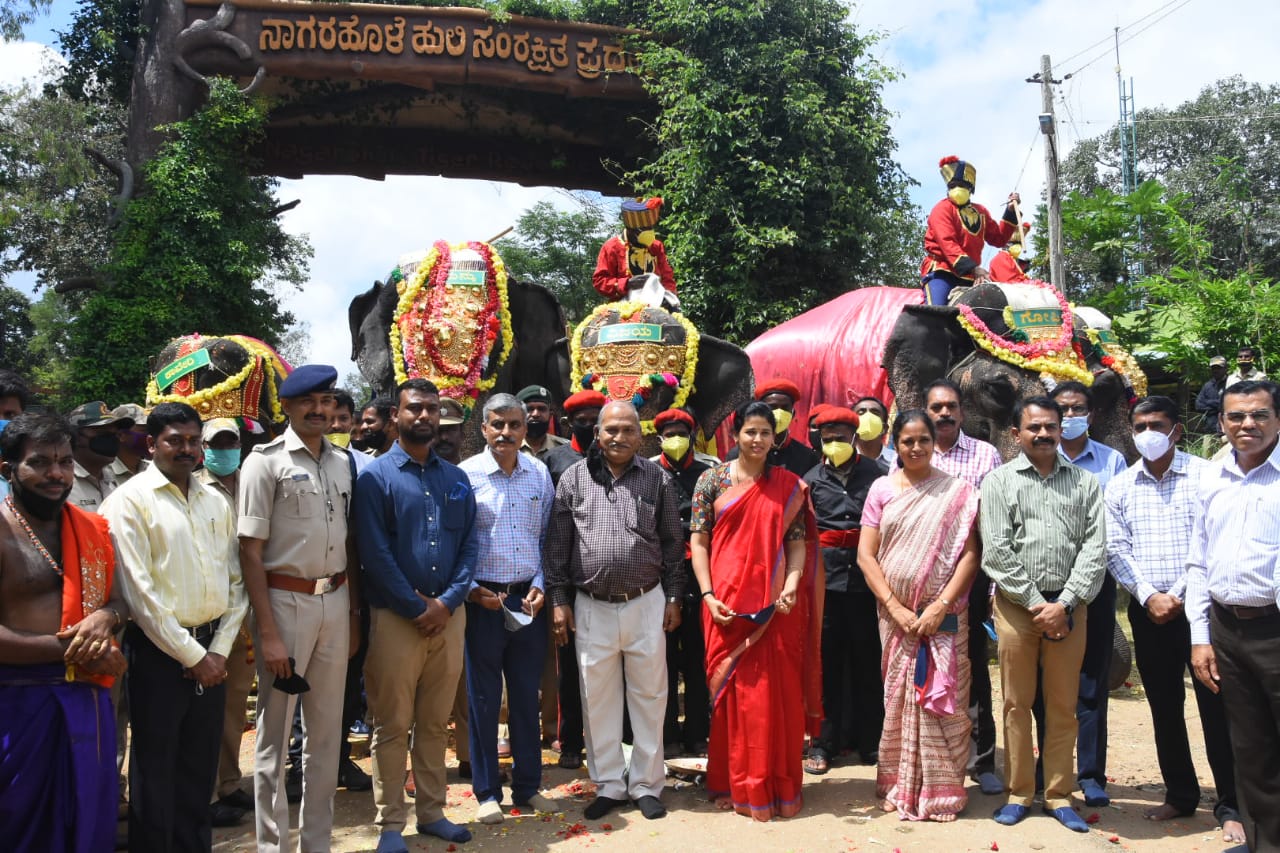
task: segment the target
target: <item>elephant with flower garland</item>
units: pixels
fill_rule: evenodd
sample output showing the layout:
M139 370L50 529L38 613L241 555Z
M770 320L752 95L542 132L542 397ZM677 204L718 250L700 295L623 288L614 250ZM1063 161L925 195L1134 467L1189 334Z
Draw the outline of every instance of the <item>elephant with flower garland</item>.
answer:
M413 376L432 380L444 395L458 400L469 416L463 430L463 455L478 452L484 444L471 412L480 410L491 392L511 392L532 384L547 385L546 354L564 333L566 319L553 293L538 285L510 280L499 254L489 244L477 241L452 244L437 240L429 251L405 255L386 278L352 300L348 309L354 360L375 394L390 396L399 383Z
M1132 400L1146 393L1147 379L1131 355L1113 339L1108 319L1095 309L1072 307L1060 291L1046 283L1033 281L1023 284L988 283L971 287L951 306L904 304L885 346L882 361L899 409L923 407L923 390L932 380L946 376L960 385L965 412L965 432L993 443L1007 460L1019 450L1010 432L1012 405L1019 399L1049 393L1059 381L1078 380L1091 388L1095 410L1090 436L1121 451L1131 463L1137 456L1127 418Z
M194 407L203 422L216 418L235 419L241 428L242 453L248 453L254 445L268 440L283 428L285 418L278 397L279 385L293 368L272 348L259 339L241 335L205 336L196 333L171 340L156 357L146 391L147 408L166 402L182 402Z
M658 439L651 424L655 415L671 407L682 407L691 412L704 436L712 436L723 419L751 397L753 385L751 362L745 351L725 341L700 333L686 316L640 302L616 302L600 305L576 327L570 337L559 341L550 354L548 387L561 399L587 387L599 390L610 400L634 402L640 414L644 436L641 452L649 456L658 453Z

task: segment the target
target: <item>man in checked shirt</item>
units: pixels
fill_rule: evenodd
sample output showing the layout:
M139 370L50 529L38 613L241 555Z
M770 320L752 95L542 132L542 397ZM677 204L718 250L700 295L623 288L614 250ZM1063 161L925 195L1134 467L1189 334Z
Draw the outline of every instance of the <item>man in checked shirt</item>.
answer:
M668 688L664 633L679 627L684 582L684 543L678 495L672 481L657 464L637 455L641 440L640 418L631 402L610 402L599 413L596 444L585 459L573 465L560 477L547 537L545 565L558 645L575 631L585 723L588 768L599 794L583 811L587 819L598 820L631 798L647 819L661 818L667 812L660 799L665 777L662 734ZM626 767L622 746L624 697L634 735L630 766ZM579 590L573 605L569 604L572 588Z
M1178 404L1166 396L1151 396L1138 401L1130 415L1135 442L1143 458L1112 479L1105 494L1107 513L1107 565L1117 582L1131 593L1128 614L1133 633L1135 657L1152 717L1157 755L1166 792L1163 804L1145 811L1148 820L1163 821L1193 814L1200 800L1200 788L1191 754L1184 711L1185 697L1184 678L1191 665L1191 634L1184 607L1187 582L1186 559L1194 525L1200 482L1209 464L1176 448L1183 434ZM1222 698L1192 679L1205 745L1217 795L1214 813L1224 831L1223 842L1235 844L1246 840L1237 805L1231 745Z

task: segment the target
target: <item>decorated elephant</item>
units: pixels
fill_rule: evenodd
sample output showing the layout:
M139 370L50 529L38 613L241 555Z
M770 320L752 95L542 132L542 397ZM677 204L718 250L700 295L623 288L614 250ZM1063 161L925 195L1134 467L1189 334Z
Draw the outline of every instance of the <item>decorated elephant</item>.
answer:
M278 396L279 385L293 369L270 346L255 338L236 335L208 337L193 333L170 341L153 361L152 377L146 388L146 403L148 408L164 402L183 402L194 407L203 421L219 418L232 418L240 425L242 453L248 453L255 444L264 442L283 429L285 419Z
M645 434L644 453L651 455L659 452L651 421L658 413L672 407L684 407L692 413L704 435L711 436L722 420L752 394L753 378L750 360L743 350L720 339L701 334L686 316L640 302L615 302L599 306L575 328L570 338L560 340L550 353L548 386L562 399L583 388L595 388L612 400L631 400L639 410Z
M1146 378L1134 359L1112 338L1106 317L1092 308L1075 312L1058 290L1040 281L1023 284L984 284L969 288L953 306L904 305L885 346L882 361L899 408L921 407L923 389L936 378L949 377L960 385L965 406L965 432L995 444L1006 459L1016 454L1017 447L1011 434L1011 411L1015 400L1049 392L1060 381L1077 380L1091 387L1096 413L1089 433L1096 440L1122 451L1130 462L1137 458L1127 418L1132 397L1146 394Z
M442 395L458 399L467 413L480 408L493 391L514 391L531 384L548 384L545 368L548 349L564 334L565 320L558 302L549 290L538 285L509 280L502 259L490 245L476 241L454 244L438 240L428 252L404 256L386 279L352 300L348 309L354 361L376 394L389 395L405 378L426 377L439 386ZM471 419L464 429L463 454L479 451L482 440Z

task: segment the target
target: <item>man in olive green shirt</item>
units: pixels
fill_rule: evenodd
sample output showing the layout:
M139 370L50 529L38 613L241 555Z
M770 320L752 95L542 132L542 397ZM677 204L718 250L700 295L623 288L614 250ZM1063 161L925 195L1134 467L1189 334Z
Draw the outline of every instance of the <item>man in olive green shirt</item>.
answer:
M1008 803L994 814L998 823L1011 826L1024 819L1035 797L1035 759L1030 712L1041 677L1047 717L1043 752L1045 810L1073 831L1088 832L1088 825L1071 807L1078 684L1085 646L1086 606L1098 593L1105 569L1104 506L1100 487L1093 475L1060 459L1057 449L1061 426L1061 408L1049 397L1034 397L1019 401L1013 409L1014 434L1022 453L984 478L981 491L980 530L983 543L983 569L996 586L995 615L1002 683L1006 773L1010 793Z

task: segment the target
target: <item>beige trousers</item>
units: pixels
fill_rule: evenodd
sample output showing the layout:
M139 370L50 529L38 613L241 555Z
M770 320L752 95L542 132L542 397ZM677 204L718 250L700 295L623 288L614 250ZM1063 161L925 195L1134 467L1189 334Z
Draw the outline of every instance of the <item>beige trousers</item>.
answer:
M242 778L242 773L239 763L240 750L247 717L247 701L256 667L247 661L249 646L247 639L251 617L246 617L246 625L239 633L226 661L227 674L224 722L220 747L217 783L215 789L215 799L227 796L239 788Z
M1035 797L1035 758L1031 711L1036 692L1037 678L1041 679L1045 708L1045 733L1043 756L1045 806L1050 810L1071 805L1071 793L1075 786L1073 753L1077 734L1076 710L1081 667L1084 655L1087 614L1086 606L1077 606L1073 613L1074 629L1061 641L1046 640L1041 630L1033 624L1031 613L997 592L994 611L1003 696L1003 723L1005 747L1005 771L1010 803L1030 807Z
M260 654L257 658L259 684L254 783L256 836L258 853L279 853L289 841L289 811L284 786L289 742L296 703L302 701L303 743L303 798L300 809L299 848L304 853L324 853L330 849L342 722L342 710L351 631L349 589L345 585L323 596L269 589L271 608L280 635L299 672L309 684L310 690L295 697L272 687L274 676L267 672ZM255 635L255 645L261 649L260 635Z
M459 607L448 621L443 633L431 638L422 638L411 621L384 607L371 609L371 629L365 665L365 689L373 725L372 742L374 798L377 811L374 824L382 831L404 831L407 820L404 786L406 759L410 752L409 737L412 731L412 767L416 785L415 810L418 824L431 823L443 817L446 791L445 760L448 733L446 728L463 664L465 621L465 608Z
M460 674L453 704L451 711L451 716L454 724L455 752L459 762L470 762L469 729L469 708L465 664ZM460 606L459 610L466 609Z

